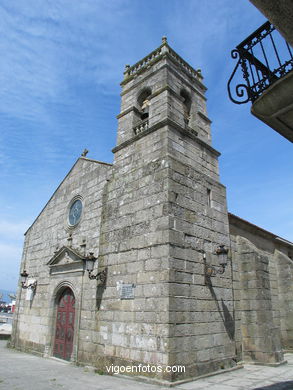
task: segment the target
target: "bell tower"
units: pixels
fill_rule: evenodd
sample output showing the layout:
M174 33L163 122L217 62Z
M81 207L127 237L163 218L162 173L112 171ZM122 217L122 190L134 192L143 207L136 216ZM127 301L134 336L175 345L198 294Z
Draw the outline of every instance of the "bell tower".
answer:
M225 188L219 181L218 170L218 153L211 145L210 122L206 110L205 87L202 83L203 78L200 71L193 68L170 47L165 36L160 46L133 66L126 66L121 87L121 111L118 116L117 146L113 149L114 157L113 175L104 192L103 217L100 236L100 260L108 269L108 284L99 313L100 332L107 327L107 339L102 346L104 360L118 365L140 364L162 366L185 365L185 372L175 373L154 371L142 374L161 380L174 381L206 374L224 368L229 368L235 364L235 325L233 307L231 264L224 266L224 272L216 276L206 275L206 268L215 269L219 266L217 248L230 247ZM117 290L125 284L132 287L130 299L117 298Z
M206 142L210 144L210 122L206 115L205 99L204 94L206 89L202 83L201 70L195 70L173 51L168 44L166 37L163 37L161 46L133 66L126 65L124 75L124 79L121 83L122 88L121 99L121 111L118 117L118 135L117 146L131 139L140 133L164 121L171 121L202 139Z

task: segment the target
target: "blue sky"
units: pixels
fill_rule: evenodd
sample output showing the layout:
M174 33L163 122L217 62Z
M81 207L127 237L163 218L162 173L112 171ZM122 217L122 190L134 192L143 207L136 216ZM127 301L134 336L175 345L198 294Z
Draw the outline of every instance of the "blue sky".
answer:
M221 182L227 186L228 206L231 212L293 242L292 169L292 144L250 115L250 104L239 106L229 101L226 90L226 84L235 64L229 53L235 46L263 23L265 19L249 1L219 0L90 0L77 1L67 0L9 0L0 3L1 32L0 37L0 176L2 212L0 218L0 288L13 290L17 283L24 233L85 147L90 150L88 157L112 163L111 149L115 146L117 125L115 116L119 113L121 81L125 64L133 64L160 45L162 36L167 35L169 45L195 68L201 68L208 91L208 112L212 121L213 146L221 152L220 163Z

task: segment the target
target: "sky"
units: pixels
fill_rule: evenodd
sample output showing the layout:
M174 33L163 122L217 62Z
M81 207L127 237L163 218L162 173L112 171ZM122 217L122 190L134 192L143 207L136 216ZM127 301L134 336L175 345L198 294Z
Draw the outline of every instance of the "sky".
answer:
M120 88L125 64L134 64L160 45L162 36L166 35L170 46L193 67L202 71L207 89L207 106L212 125L213 146L222 153L219 161L221 182L227 187L227 198L229 211L286 239L293 241L293 217L292 144L250 114L250 104L237 105L229 101L226 84L236 64L230 55L231 50L265 21L264 16L247 0L81 0L2 0L0 4L1 31L0 36L0 200L3 208L0 217L0 289L15 291L18 279L24 234L85 147L90 151L87 157L107 162L113 162L112 149L116 144L117 116L120 110Z

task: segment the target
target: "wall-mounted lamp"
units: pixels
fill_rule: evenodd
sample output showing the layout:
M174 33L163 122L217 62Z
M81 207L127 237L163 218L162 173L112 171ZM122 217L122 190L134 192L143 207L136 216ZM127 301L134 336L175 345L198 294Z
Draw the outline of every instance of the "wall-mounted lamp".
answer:
M27 270L23 270L20 275L21 277L21 285L23 289L27 289L29 288L33 290L35 290L37 285L37 281L35 280L34 280L29 283L27 283L29 274L25 271Z
M94 267L94 264L97 259L94 255L93 252L90 252L88 256L84 259L85 263L85 267L88 272L89 279L93 279L100 280L102 284L105 284L107 275L107 271L106 267L103 271L98 272L96 275L94 275L92 273Z
M209 278L212 277L216 276L218 274L223 274L227 265L228 258L228 254L229 250L224 246L226 245L221 245L216 249L215 254L217 255L218 259L219 267L217 268L211 265L207 265L206 262L206 256L204 251L203 254L204 252L205 272L205 276Z

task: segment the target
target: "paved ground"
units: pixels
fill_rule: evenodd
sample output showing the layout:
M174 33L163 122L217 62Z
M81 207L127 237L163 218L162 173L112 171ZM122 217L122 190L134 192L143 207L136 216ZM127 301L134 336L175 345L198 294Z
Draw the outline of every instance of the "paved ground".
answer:
M160 387L114 376L99 375L80 367L75 366L68 363L52 359L46 359L23 353L14 350L6 349L6 341L0 341L0 389L7 390L102 390L115 390L119 389L136 390L164 390L168 387ZM245 366L245 368L195 381L178 386L174 389L197 390L250 390L254 389L277 390L293 390L293 354L289 354L285 356L289 364L273 368L261 366Z

